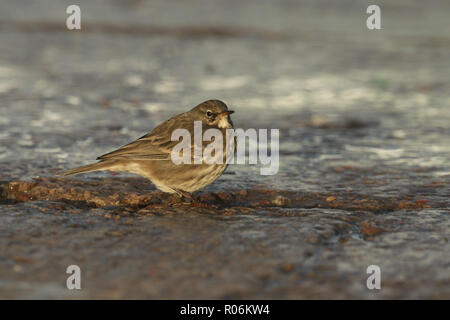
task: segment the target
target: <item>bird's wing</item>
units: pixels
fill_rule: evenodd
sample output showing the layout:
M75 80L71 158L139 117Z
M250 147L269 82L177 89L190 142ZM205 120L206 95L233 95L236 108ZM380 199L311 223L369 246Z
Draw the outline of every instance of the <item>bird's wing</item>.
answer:
M171 160L171 150L180 141L172 141L171 138L172 133L175 129L182 128L187 128L190 132L189 128L193 127L193 121L188 119L183 113L164 122L158 126L151 132L136 140L116 150L98 157L98 160Z

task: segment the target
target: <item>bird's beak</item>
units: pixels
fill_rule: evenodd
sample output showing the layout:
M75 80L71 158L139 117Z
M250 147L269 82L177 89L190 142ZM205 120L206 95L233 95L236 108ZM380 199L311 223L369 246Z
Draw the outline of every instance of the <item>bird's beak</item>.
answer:
M220 129L226 129L233 128L233 126L229 115L235 112L231 110L227 110L218 114L219 115L218 120L219 118L218 124L217 124Z

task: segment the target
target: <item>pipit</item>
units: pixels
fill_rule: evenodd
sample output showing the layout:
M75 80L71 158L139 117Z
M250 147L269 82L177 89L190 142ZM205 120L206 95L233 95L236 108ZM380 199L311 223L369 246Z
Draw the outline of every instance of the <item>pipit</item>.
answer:
M76 168L60 173L64 176L103 170L131 172L150 179L159 190L169 193L174 193L192 200L190 193L202 189L220 177L227 167L226 154L230 152L229 148L234 148L234 143L226 144L226 129L233 129L233 124L229 116L235 111L228 110L226 104L218 100L208 100L198 105L189 111L177 115L162 123L149 133L138 139L116 150L98 157L99 162ZM194 150L194 121L201 121L202 130L206 130L211 128L220 130L222 135L223 153L223 161L216 161L210 164L203 161L197 164L194 160L194 151L190 156L193 162L176 164L172 158L172 150L179 142L178 140L172 141L172 133L177 129L186 129L190 134L190 148ZM201 145L202 153L207 144L202 138Z

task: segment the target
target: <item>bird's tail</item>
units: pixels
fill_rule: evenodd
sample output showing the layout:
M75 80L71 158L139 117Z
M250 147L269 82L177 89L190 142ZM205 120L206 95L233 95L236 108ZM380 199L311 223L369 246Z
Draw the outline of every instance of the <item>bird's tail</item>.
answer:
M87 165L68 170L60 173L59 175L64 176L73 175L77 174L90 172L95 171L107 170L111 170L115 163L115 161L100 161L100 162Z

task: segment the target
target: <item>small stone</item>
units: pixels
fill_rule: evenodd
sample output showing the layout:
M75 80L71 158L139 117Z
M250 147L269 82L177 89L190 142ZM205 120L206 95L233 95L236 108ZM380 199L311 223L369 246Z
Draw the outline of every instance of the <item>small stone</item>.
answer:
M282 270L285 272L291 272L293 269L293 265L291 263L287 263L287 264L282 265Z
M374 236L386 231L384 229L377 227L367 221L363 221L365 222L360 223L360 233L361 233L367 236Z
M286 197L279 195L273 200L272 201L273 204L277 206L285 206L289 203L289 199Z
M23 267L17 264L15 266L14 264L13 270L16 272L21 272L23 269Z
M104 234L107 236L119 237L124 236L124 233L123 232L113 231L109 231Z
M245 190L240 190L239 193L239 195L244 197L247 196L248 192Z
M224 201L231 202L233 200L232 197L229 193L225 192L219 192L215 194L218 196L217 197L222 200Z
M271 202L267 200L262 200L260 201L256 201L251 203L250 206L255 207L266 207L271 205Z
M417 200L416 201L417 207L422 208L426 205L429 201L425 199L419 199Z

